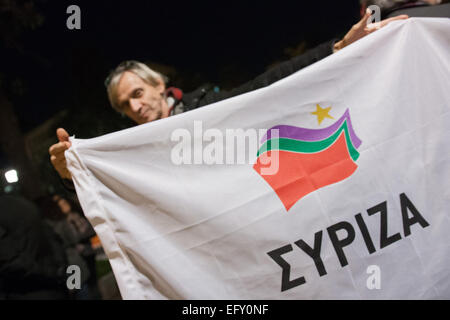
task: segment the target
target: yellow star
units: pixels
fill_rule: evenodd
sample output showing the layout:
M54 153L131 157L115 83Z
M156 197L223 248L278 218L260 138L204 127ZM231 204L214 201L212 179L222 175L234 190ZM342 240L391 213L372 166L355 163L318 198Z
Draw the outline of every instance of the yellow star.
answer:
M318 118L318 124L320 125L324 118L327 118L334 119L333 117L328 114L331 108L332 107L324 108L324 109L319 106L319 104L317 104L316 107L316 111L310 113L316 115Z

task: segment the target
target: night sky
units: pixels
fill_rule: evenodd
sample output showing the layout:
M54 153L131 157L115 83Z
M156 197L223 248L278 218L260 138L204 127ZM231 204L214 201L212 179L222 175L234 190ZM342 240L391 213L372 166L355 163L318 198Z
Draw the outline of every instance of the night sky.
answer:
M153 62L170 66L186 75L198 75L191 82L184 80L184 91L192 90L206 81L225 87L247 81L261 73L272 63L287 58L283 50L287 47L294 47L305 40L308 48L332 38L342 36L358 19L358 1L328 1L292 1L288 2L274 1L262 5L258 2L238 3L223 1L211 1L207 2L187 1L183 4L167 1L35 1L38 10L44 18L43 24L35 30L25 32L23 38L24 53L9 57L7 68L23 80L26 91L13 101L22 130L26 132L76 100L81 90L100 96L107 103L103 82L108 72L123 60L134 59ZM77 4L81 9L81 30L68 30L66 26L66 8L71 4Z

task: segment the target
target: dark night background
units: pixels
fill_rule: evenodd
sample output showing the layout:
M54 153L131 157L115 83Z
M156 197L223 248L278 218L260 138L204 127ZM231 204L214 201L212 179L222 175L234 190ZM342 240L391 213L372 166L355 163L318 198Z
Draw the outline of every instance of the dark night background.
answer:
M170 76L170 84L188 92L205 83L211 83L223 89L230 89L251 79L264 71L269 67L330 39L342 37L359 19L359 1L271 1L264 4L257 2L234 3L226 1L190 2L177 3L169 1L49 1L44 0L24 1L0 0L1 67L0 72L2 131L3 141L0 156L0 169L23 167L20 172L25 172L42 182L43 192L57 192L60 184L48 158L48 147L56 142L55 129L62 126L79 138L89 138L128 127L133 124L114 112L109 106L103 82L108 72L123 60L136 59L147 63L155 69ZM66 28L67 6L75 4L81 8L81 30L70 30Z

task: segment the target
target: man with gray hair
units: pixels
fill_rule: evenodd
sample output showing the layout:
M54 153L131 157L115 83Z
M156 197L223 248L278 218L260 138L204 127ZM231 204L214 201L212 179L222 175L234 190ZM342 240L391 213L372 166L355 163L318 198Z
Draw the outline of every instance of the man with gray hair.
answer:
M143 63L131 60L123 62L114 70L110 73L105 82L106 87L109 100L113 108L120 113L125 114L137 124L141 124L168 117L168 109L167 99L165 99L165 85L167 78L161 74L151 69ZM144 90L141 86L149 86L154 90Z
M166 90L165 77L142 63L135 61L124 61L108 76L106 82L108 97L113 108L119 112L126 115L138 124L143 124L168 117L172 114L188 111L206 105L251 91L267 86L341 49L395 20L405 19L409 17L404 15L373 23L368 23L371 16L371 11L367 10L360 21L351 28L341 40L334 39L320 45L313 49L280 64L248 82L228 92L224 91L216 92L204 86L188 94L183 94L180 89L170 88ZM71 180L71 175L67 168L64 153L71 145L69 141L69 135L64 129L58 128L57 135L59 142L51 146L49 150L51 162L61 178Z

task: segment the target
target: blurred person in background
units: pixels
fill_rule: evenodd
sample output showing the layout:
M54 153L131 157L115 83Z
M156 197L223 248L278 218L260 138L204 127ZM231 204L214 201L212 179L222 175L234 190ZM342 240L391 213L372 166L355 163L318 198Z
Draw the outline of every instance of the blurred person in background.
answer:
M55 194L52 198L57 204L60 209L66 216L67 221L71 224L76 231L80 240L80 244L83 243L86 245L84 250L88 251L90 250L90 239L96 235L94 230L91 225L85 217L80 206L74 201L69 198L65 198Z
M62 240L67 257L68 265L78 265L81 271L81 290L75 289L71 291L72 297L78 300L97 299L101 299L97 285L97 281L95 261L95 251L91 248L90 239L95 236L95 232L89 222L77 212L73 210L75 206L72 201L59 196L48 196L40 199L39 203L44 213L45 218L53 229L59 236Z
M60 209L66 216L67 221L75 231L78 239L76 247L81 256L83 257L87 264L90 272L90 276L88 280L88 285L95 291L97 291L96 256L96 251L92 244L98 238L92 226L84 215L82 209L76 202L69 198L65 198L55 194L53 197Z
M0 198L0 254L0 299L65 299L69 297L66 282L67 277L66 270L68 262L62 241L47 223L43 220L43 216L35 204L22 197L3 195Z

